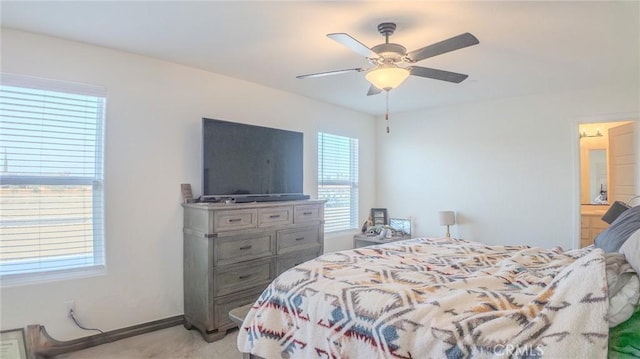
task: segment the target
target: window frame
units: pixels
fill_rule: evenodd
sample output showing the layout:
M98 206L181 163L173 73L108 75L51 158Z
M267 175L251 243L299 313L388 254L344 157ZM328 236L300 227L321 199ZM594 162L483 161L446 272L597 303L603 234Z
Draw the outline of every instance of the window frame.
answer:
M325 215L325 233L330 234L357 230L360 226L358 221L359 209L359 138L332 134L327 132L318 132L317 141L318 139L318 168L317 181L318 199L322 200L326 199L321 196L323 186L329 185L347 187L349 191L349 204L348 219L349 223L348 227L340 227L335 229L331 229L331 217L326 215L331 212L331 207L326 207L330 202L325 202L325 207L324 211ZM322 160L326 157L325 146L321 142L324 136L329 136L338 139L349 141L349 162L347 166L349 169L349 178L342 180L338 179L326 180L323 177ZM336 154L330 153L329 157Z
M106 273L105 207L104 178L104 169L105 159L104 148L105 144L104 137L106 117L107 93L105 87L47 79L15 74L0 73L0 85L29 89L52 91L95 98L97 111L95 116L96 128L91 134L95 141L95 147L93 159L94 169L93 175L87 176L17 175L0 175L0 186L90 186L92 199L91 219L92 229L91 241L93 249L91 254L68 254L69 260L81 258L89 258L91 263L74 265L64 268L49 268L19 272L7 274L0 273L0 287L6 287L42 283L52 281L102 275ZM34 262L52 262L56 260L51 256L41 256L25 260L25 263ZM79 165L88 161L78 161Z

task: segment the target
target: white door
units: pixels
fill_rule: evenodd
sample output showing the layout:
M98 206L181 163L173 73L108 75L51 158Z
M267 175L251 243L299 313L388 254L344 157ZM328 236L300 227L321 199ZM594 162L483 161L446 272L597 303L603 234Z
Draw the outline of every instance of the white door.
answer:
M612 203L617 200L626 202L637 193L635 187L636 181L635 177L636 173L636 164L634 150L635 146L634 141L634 121L630 123L615 127L610 128L608 133L609 141L609 168L610 172L609 177L610 182L608 195L609 203Z

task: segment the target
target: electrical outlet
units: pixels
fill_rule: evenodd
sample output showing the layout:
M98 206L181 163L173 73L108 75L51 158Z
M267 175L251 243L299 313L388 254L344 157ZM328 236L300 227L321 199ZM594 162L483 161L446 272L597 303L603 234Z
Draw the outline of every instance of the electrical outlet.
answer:
M68 300L64 302L66 309L66 313L68 317L71 317L71 311L76 312L76 304L75 300Z

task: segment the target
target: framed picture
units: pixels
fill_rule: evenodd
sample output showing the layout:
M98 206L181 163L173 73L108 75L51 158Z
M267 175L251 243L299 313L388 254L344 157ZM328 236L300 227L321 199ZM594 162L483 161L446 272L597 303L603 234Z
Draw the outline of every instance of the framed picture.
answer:
M388 223L387 218L387 209L385 208L372 208L371 211L371 216L374 225L385 225Z
M194 202L193 197L191 186L190 184L181 184L181 190L183 201L183 203L189 203Z
M7 330L0 332L0 358L7 359L27 359L24 330L21 328L17 329Z
M411 222L409 219L391 218L389 220L389 224L396 232L401 234L404 235L411 235Z

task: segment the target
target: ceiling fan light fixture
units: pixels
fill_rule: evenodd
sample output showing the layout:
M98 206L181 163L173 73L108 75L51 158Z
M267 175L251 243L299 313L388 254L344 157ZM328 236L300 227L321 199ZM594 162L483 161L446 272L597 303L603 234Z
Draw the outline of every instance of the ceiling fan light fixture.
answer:
M368 81L379 89L388 91L397 87L405 81L410 74L410 70L399 67L393 64L383 64L368 72L365 77Z

